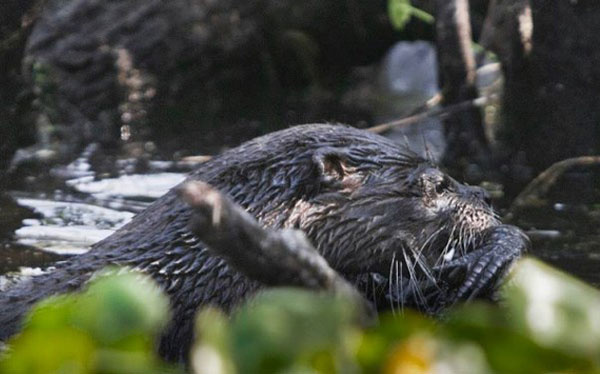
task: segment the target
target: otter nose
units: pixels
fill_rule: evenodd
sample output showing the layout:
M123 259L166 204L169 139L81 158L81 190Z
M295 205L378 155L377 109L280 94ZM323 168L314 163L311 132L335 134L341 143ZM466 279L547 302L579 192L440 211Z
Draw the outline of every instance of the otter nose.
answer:
M474 197L484 201L486 204L491 205L491 199L490 195L488 191L481 187L473 186L469 186L469 194Z

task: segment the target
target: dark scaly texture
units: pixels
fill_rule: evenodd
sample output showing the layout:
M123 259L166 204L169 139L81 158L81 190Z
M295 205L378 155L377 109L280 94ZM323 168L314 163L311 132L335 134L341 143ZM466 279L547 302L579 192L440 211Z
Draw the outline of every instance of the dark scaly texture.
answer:
M303 125L260 137L228 151L201 165L189 178L207 182L228 195L266 226L299 228L305 232L315 247L339 273L345 276L381 308L408 305L432 312L461 298L477 296L491 290L497 278L526 246L526 238L520 241L509 238L522 237L519 230L511 226L500 226L481 189L459 184L431 164L384 138L367 132L339 125ZM173 318L161 340L160 353L167 358L180 361L186 357L193 336L193 318L200 305L212 305L229 310L257 290L261 285L229 268L223 260L213 255L187 229L190 210L172 190L114 234L97 244L87 253L56 264L55 269L20 285L0 295L0 338L5 339L18 330L22 316L34 302L46 296L78 289L95 271L112 264L129 266L149 273L170 296ZM495 235L495 227L504 228Z

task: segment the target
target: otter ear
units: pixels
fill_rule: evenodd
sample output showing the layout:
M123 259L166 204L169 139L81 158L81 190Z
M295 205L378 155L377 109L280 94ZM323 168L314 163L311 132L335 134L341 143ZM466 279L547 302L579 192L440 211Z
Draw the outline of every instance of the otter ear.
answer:
M343 150L332 148L321 148L313 154L313 161L316 165L322 182L328 184L332 184L338 182L343 182L346 178L350 176L351 172L347 162L347 157Z

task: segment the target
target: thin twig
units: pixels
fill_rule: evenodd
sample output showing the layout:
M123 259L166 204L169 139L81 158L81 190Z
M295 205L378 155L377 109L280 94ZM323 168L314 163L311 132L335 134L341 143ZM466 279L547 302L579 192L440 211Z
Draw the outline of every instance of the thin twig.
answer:
M367 129L368 131L379 134L387 132L394 128L399 128L423 121L428 118L435 117L442 119L459 112L476 107L481 107L488 104L491 101L496 98L495 94L487 96L482 96L472 100L468 100L441 108L437 107L429 109L424 112L419 113L397 120L374 126Z
M531 181L515 199L511 205L509 212L514 213L523 207L535 205L542 201L542 198L555 183L557 179L570 169L576 166L600 165L600 156L581 156L560 161L552 165Z

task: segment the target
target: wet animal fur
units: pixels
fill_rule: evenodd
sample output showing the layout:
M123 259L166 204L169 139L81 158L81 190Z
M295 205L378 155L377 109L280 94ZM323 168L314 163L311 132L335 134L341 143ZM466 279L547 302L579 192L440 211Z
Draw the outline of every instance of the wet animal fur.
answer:
M424 282L437 283L433 270L450 250L467 252L479 239L478 233L498 223L480 190L457 183L428 162L387 139L364 131L338 125L303 125L260 137L228 151L201 165L189 178L207 182L227 194L266 226L299 228L304 231L333 268L357 284L369 296L377 298L369 274L377 274L384 287L397 295L410 289L415 305L430 303L420 285ZM184 360L192 340L193 318L200 305L213 305L228 310L260 288L260 284L234 271L221 259L214 255L186 229L191 210L171 191L111 236L95 245L89 252L55 265L53 270L0 294L0 338L6 339L19 330L22 317L34 302L50 295L79 289L94 272L112 264L130 266L150 274L170 296L173 319L161 339L159 351L164 357L174 360ZM410 301L402 297L391 304Z

